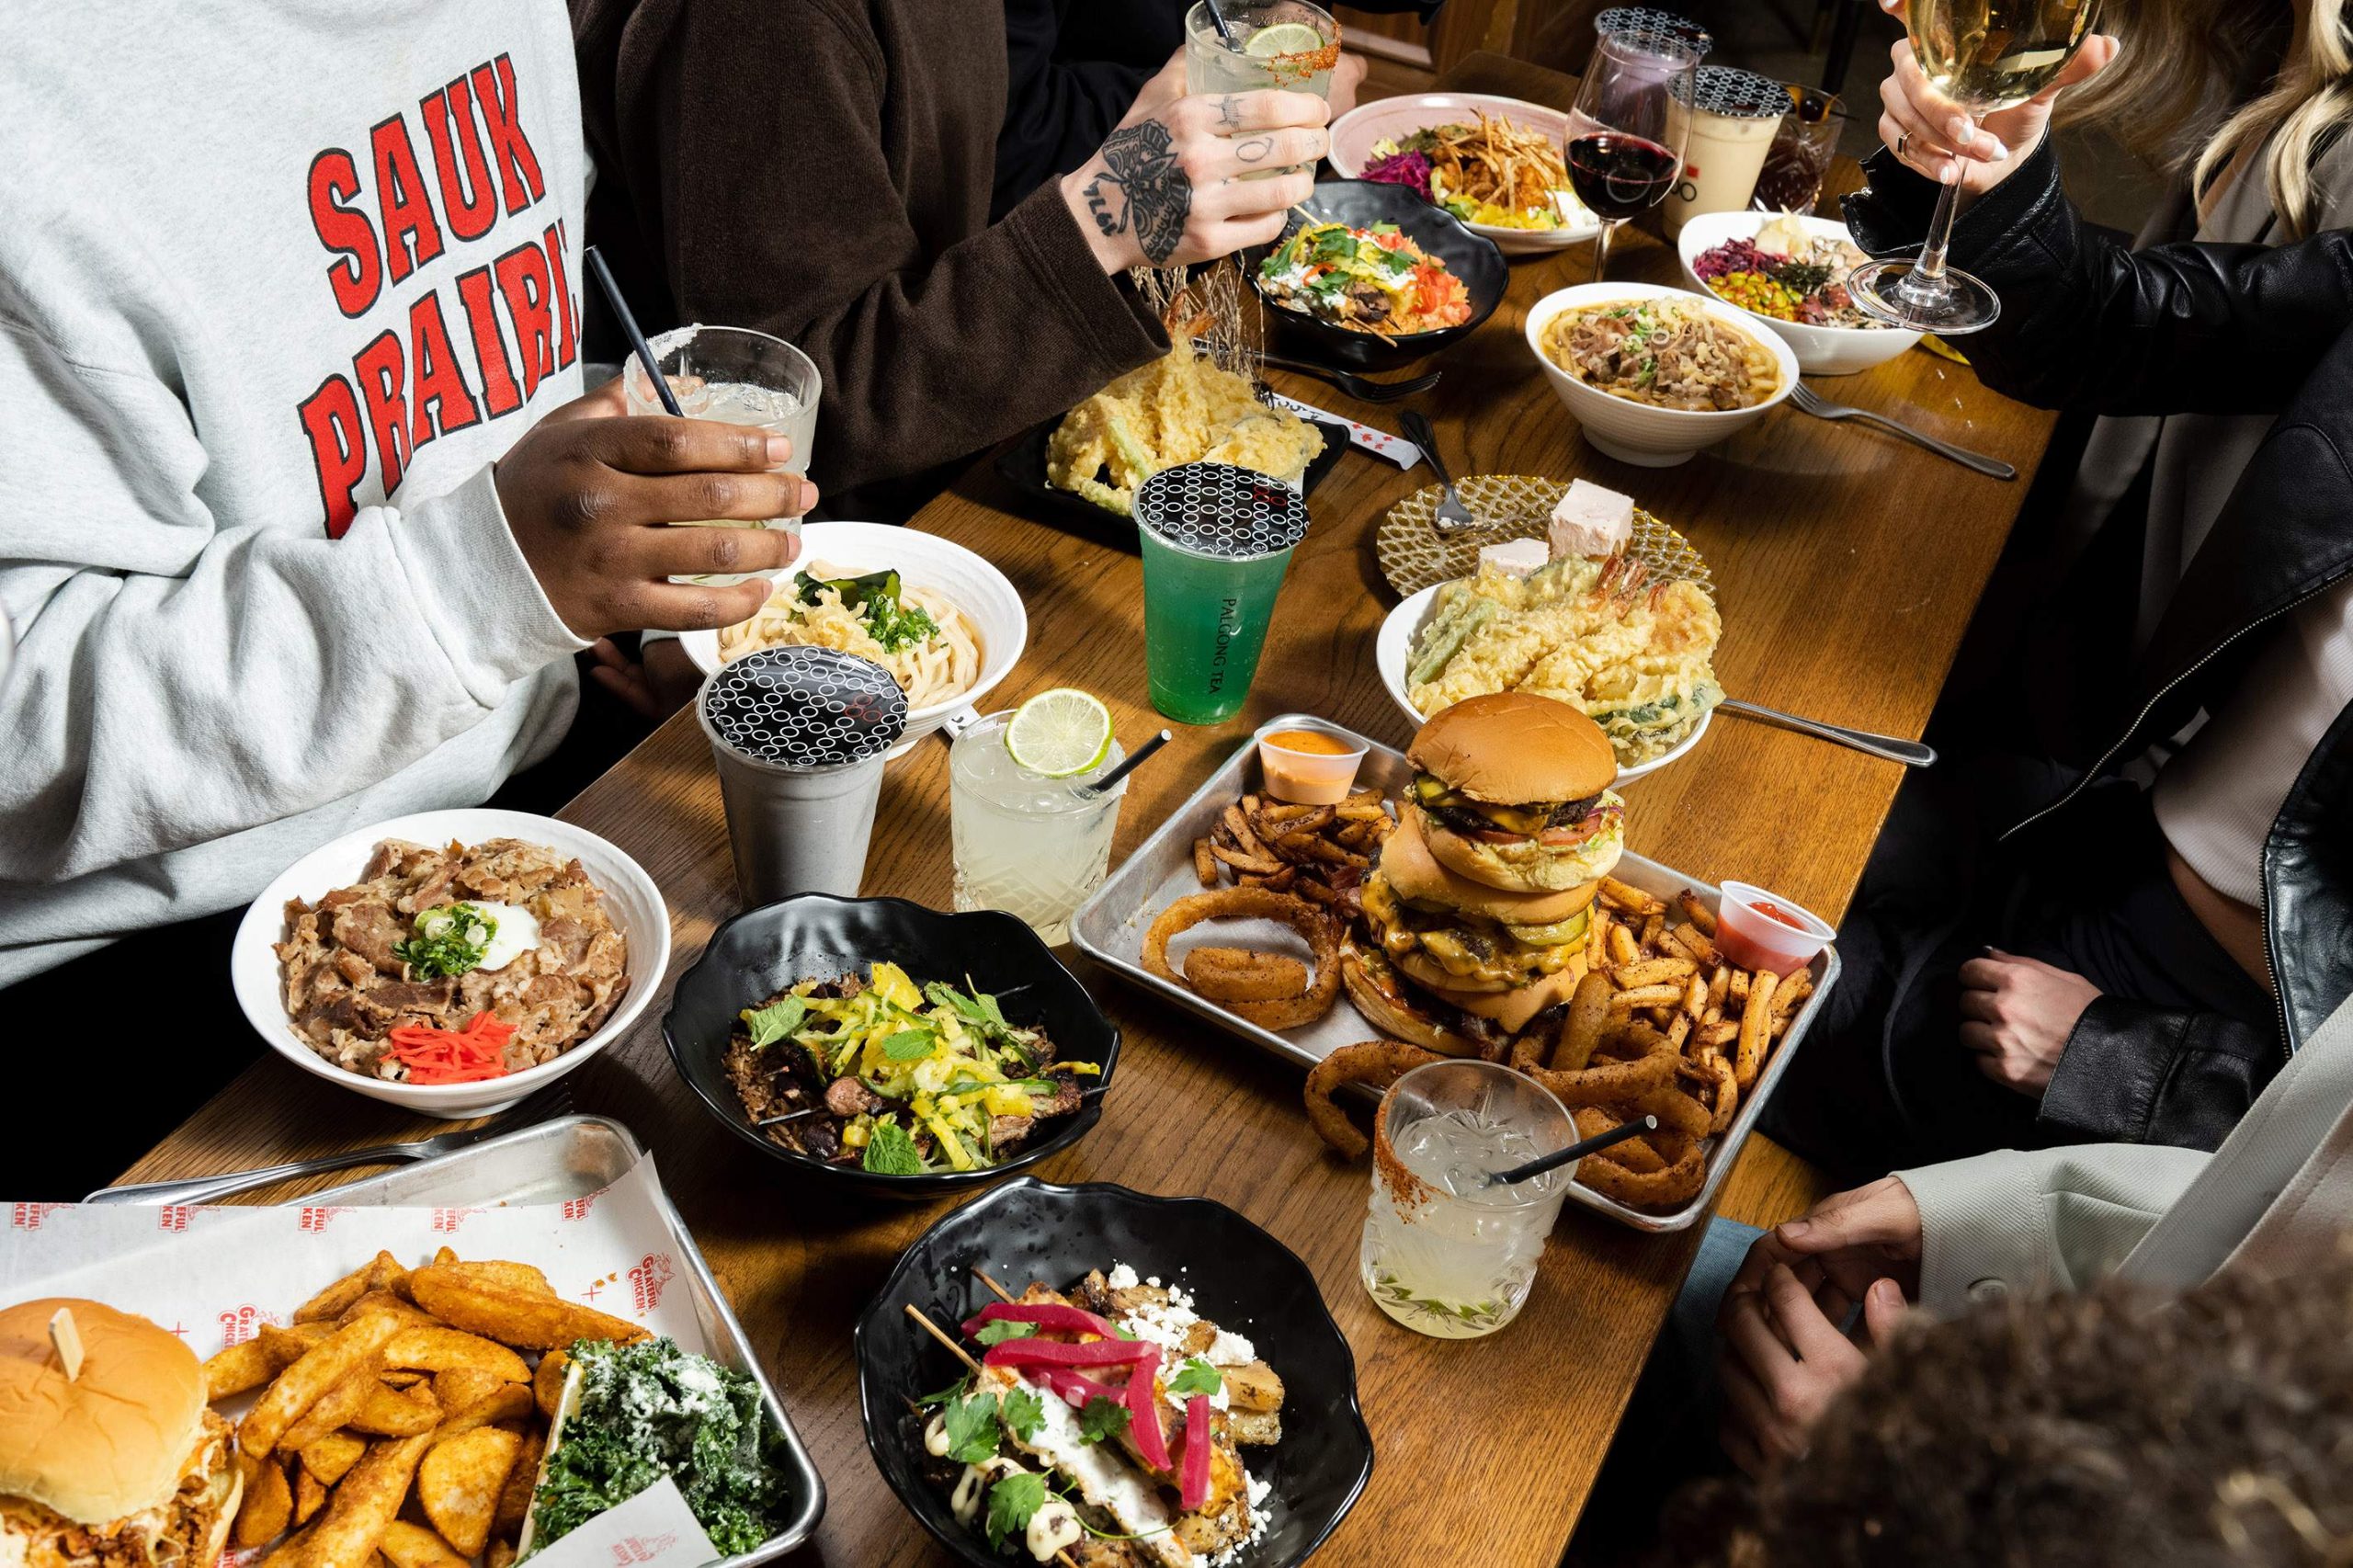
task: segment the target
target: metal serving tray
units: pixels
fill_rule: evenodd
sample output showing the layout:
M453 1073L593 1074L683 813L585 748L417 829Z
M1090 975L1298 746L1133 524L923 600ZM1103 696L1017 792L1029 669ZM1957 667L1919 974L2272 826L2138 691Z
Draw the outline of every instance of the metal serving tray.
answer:
M461 1207L554 1204L597 1193L626 1175L645 1153L632 1133L618 1121L593 1116L570 1116L544 1121L457 1152L292 1200L308 1205ZM792 1514L779 1533L752 1551L719 1560L717 1568L747 1568L780 1558L808 1540L824 1512L824 1482L680 1215L655 1182L651 1195L677 1250L699 1324L714 1359L756 1380L764 1406L785 1440L779 1462L787 1474Z
M1255 741L1247 741L1111 875L1073 918L1073 943L1094 960L1221 1028L1303 1066L1312 1066L1334 1051L1380 1035L1343 995L1332 1011L1311 1026L1279 1033L1263 1028L1142 968L1142 945L1152 918L1177 898L1201 891L1193 868L1191 844L1210 833L1229 802L1261 787ZM1756 1119L1840 973L1836 949L1826 948L1811 967L1815 984L1725 1133L1711 1140L1704 1185L1689 1204L1657 1214L1629 1208L1580 1184L1571 1187L1572 1200L1633 1228L1656 1233L1686 1229L1705 1216ZM1612 873L1620 881L1663 899L1689 888L1712 909L1722 898L1717 887L1629 852ZM1415 771L1402 754L1359 734L1369 748L1357 783L1380 788L1393 799L1402 796ZM1236 922L1222 926L1218 941L1259 940L1278 948L1295 941L1285 928L1265 922ZM1269 722L1271 725L1308 722L1348 733L1310 714L1286 714ZM1171 943L1172 960L1188 950L1195 937L1188 932Z

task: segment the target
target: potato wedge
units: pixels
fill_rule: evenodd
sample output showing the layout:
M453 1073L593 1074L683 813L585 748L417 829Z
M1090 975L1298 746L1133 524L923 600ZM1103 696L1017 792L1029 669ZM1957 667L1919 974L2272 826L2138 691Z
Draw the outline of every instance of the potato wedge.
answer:
M506 1385L506 1381L494 1373L477 1367L461 1366L437 1372L432 1381L435 1398L443 1411L453 1415L464 1411Z
M302 1448L300 1456L303 1469L329 1486L337 1483L363 1454L367 1447L365 1440L347 1432L338 1431L327 1435Z
M532 1394L529 1385L506 1383L492 1395L478 1402L467 1411L449 1415L441 1421L434 1434L437 1442L472 1429L495 1424L515 1424L530 1416L533 1411Z
M438 1267L416 1270L411 1277L412 1292L418 1304L456 1327L512 1346L545 1349L564 1346L584 1338L630 1343L648 1336L648 1331L634 1324L563 1300L484 1282Z
M543 1356L532 1377L535 1403L541 1417L551 1424L554 1420L570 1359L565 1349L551 1349Z
M297 1419L339 1381L355 1371L372 1371L381 1365L382 1348L402 1325L386 1314L371 1314L332 1333L287 1366L239 1423L238 1433L242 1451L267 1457Z
M485 1555L485 1568L512 1568L517 1559L517 1548L516 1543L501 1539L491 1541Z
M373 1445L334 1490L329 1505L314 1524L300 1560L305 1568L366 1568L399 1512L429 1443L421 1435Z
M471 1568L466 1560L459 1554L431 1528L397 1518L387 1526L380 1550L394 1568Z
M279 1446L290 1451L300 1449L349 1424L367 1408L371 1395L381 1390L373 1368L363 1368L347 1375L317 1400L282 1436Z
M298 1474L293 1486L292 1518L296 1525L307 1524L325 1504L330 1494L326 1485L317 1478L305 1471Z
M460 1556L472 1560L485 1549L501 1495L520 1449L517 1434L494 1426L483 1426L437 1441L426 1455L417 1473L417 1493L427 1519Z
M370 1390L363 1406L346 1424L355 1431L386 1437L409 1437L428 1433L440 1424L443 1412L430 1387L421 1384L397 1392L379 1382Z
M492 1528L494 1539L517 1539L529 1515L545 1449L545 1434L536 1427L527 1429L498 1499Z
M459 1368L473 1368L490 1372L505 1382L528 1382L530 1371L519 1356L494 1339L460 1328L406 1324L384 1344L384 1364L389 1367L421 1369L437 1373ZM436 1272L428 1269L416 1271L421 1276Z
M446 1267L451 1273L541 1295L555 1295L554 1289L543 1273L536 1267L522 1263L495 1260L456 1262Z
M237 1547L251 1549L262 1546L284 1531L291 1517L292 1494L283 1468L267 1460L240 1454L238 1463L244 1478L243 1499L234 1521L233 1539Z
M206 1383L208 1402L214 1403L262 1386L281 1368L267 1346L256 1338L228 1346L205 1360L202 1369Z
M296 1309L293 1321L298 1324L336 1318L370 1288L369 1276L374 1264L372 1260L322 1290Z
M388 1289L367 1292L346 1310L339 1321L347 1324L362 1315L375 1312L389 1312L408 1322L433 1325L437 1321L393 1290Z
M311 1347L324 1341L340 1325L324 1320L315 1320L288 1327L268 1324L260 1324L256 1336L279 1369L290 1366Z

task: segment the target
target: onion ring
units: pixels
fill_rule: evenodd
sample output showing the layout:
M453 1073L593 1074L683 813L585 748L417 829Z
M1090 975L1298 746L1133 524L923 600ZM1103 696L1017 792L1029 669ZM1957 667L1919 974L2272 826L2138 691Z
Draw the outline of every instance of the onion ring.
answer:
M1304 1091L1306 1114L1316 1133L1346 1159L1353 1161L1367 1153L1370 1142L1334 1101L1333 1095L1341 1085L1354 1082L1384 1088L1411 1068L1448 1058L1405 1042L1382 1040L1339 1048L1319 1062L1307 1076Z
M1590 1159L1606 1160L1640 1175L1664 1170L1666 1163L1643 1137L1635 1137L1597 1153ZM1621 1124L1621 1119L1608 1109L1597 1107L1580 1107L1571 1112L1581 1139L1599 1136ZM1582 1169L1585 1162L1581 1160L1578 1166Z
M1572 1072L1555 1072L1549 1069L1531 1069L1528 1074L1559 1097L1565 1107L1637 1102L1672 1081L1677 1057L1662 1051L1624 1062L1609 1062Z
M1637 1172L1605 1160L1580 1161L1576 1179L1599 1194L1633 1208L1670 1209L1689 1201L1699 1191L1704 1179L1705 1163L1700 1147L1695 1143L1688 1145L1678 1158L1655 1172Z
M1188 983L1203 997L1222 1003L1290 1001L1303 997L1310 985L1308 966L1293 957L1237 948L1205 946L1193 949L1185 956L1184 971Z
M1313 952L1315 979L1303 996L1283 1001L1219 1002L1220 1007L1262 1028L1276 1031L1302 1027L1321 1018L1333 1008L1340 991L1341 974L1337 960L1337 937L1331 922L1318 906L1298 898L1257 888L1233 887L1190 895L1174 902L1153 922L1142 945L1141 959L1147 971L1171 983L1187 983L1171 966L1166 953L1169 941L1179 933L1210 919L1267 918L1283 923L1309 943Z

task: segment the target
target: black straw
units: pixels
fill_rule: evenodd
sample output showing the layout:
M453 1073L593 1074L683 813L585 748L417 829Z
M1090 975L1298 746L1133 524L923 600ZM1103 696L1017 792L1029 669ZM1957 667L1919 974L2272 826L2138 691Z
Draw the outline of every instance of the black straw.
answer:
M683 418L684 415L665 378L662 374L649 345L596 245L588 245L585 253L587 266L628 338L633 350L667 414Z
M1516 1184L1549 1172L1583 1157L1656 1129L1658 1124L1655 1115L1646 1115L1639 1121L1623 1123L1595 1137L1580 1141L1562 1150L1498 1173L1489 1173L1483 1186Z
M1099 779L1084 787L1090 794L1099 795L1108 791L1121 781L1141 764L1171 741L1172 732L1164 728L1155 737L1127 756L1121 763Z
M1221 39L1228 50L1237 50L1238 46L1225 19L1221 13L1217 0L1204 0L1205 7Z

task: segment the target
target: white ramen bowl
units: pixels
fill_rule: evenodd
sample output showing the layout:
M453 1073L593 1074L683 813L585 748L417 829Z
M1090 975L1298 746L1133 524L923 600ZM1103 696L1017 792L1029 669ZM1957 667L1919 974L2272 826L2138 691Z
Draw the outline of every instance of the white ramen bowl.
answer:
M1758 423L1792 392L1801 369L1788 343L1761 328L1755 317L1713 297L1655 285L1604 282L1570 287L1544 297L1529 308L1525 327L1526 344L1563 403L1580 425L1587 441L1604 454L1639 467L1670 467L1685 462L1699 450L1728 438ZM1570 309L1662 298L1693 304L1767 351L1775 360L1779 382L1771 395L1753 406L1733 410L1687 411L1637 403L1597 389L1552 362L1541 345L1544 331L1554 317Z
M1417 730L1428 717L1414 705L1409 694L1412 647L1432 617L1435 600L1441 584L1407 597L1385 617L1376 637L1375 656L1377 672L1394 706L1412 726ZM1678 743L1656 757L1638 765L1621 766L1614 782L1620 786L1661 769L1689 753L1704 735L1713 716L1711 710Z
M230 961L233 989L250 1024L284 1058L301 1070L365 1096L426 1116L460 1120L497 1112L574 1071L628 1030L665 984L670 949L669 917L664 899L652 879L634 859L597 835L552 818L509 811L472 808L416 812L347 834L302 857L263 890L249 907L234 936ZM285 903L297 896L313 903L329 891L357 883L379 843L388 838L440 846L455 841L472 846L499 836L520 839L579 860L626 946L627 988L600 1028L546 1063L482 1083L417 1085L362 1075L325 1060L295 1029L285 1006L281 966L272 946L285 935Z
M852 521L824 521L803 525L801 552L790 577L775 581L779 593L796 593L804 567L819 563L844 575L858 575L887 569L898 570L904 586L934 589L954 602L972 622L980 642L980 669L972 687L949 699L910 710L902 741L889 755L902 756L961 710L979 710L980 701L1011 671L1026 648L1028 623L1022 597L1008 578L983 557L951 540L906 527ZM717 631L700 631L681 635L683 648L707 678L721 666Z
M1894 327L1839 327L1785 322L1735 306L1742 315L1769 330L1791 347L1802 373L1815 375L1845 375L1870 369L1895 358L1920 342L1921 333ZM1695 263L1701 255L1735 239L1754 239L1773 215L1751 211L1727 211L1700 215L1689 220L1677 239L1684 275L1694 290L1711 299L1718 299L1696 272ZM1802 215L1798 220L1809 238L1835 238L1853 243L1846 225L1829 219Z

